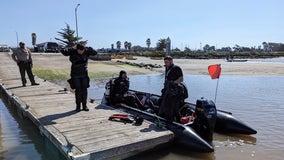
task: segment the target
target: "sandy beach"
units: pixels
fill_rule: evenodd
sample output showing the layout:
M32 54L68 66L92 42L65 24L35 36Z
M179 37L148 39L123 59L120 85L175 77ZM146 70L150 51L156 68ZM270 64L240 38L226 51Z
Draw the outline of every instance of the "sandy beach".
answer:
M282 62L264 62L260 59L250 59L246 62L227 62L223 59L208 59L204 60L196 59L174 59L174 63L182 68L185 75L208 75L207 69L209 65L216 64L221 64L222 70L222 75L232 75L255 76L284 76L284 57L278 59ZM151 70L123 64L117 62L118 59L112 59L111 61L97 61L89 60L89 73L112 75L117 74L121 70L126 70L129 75L148 74L160 73L164 72L164 68L155 68ZM69 73L71 64L69 61L68 57L63 56L60 54L37 54L33 54L34 67L38 68L59 70L65 73ZM163 65L163 60L153 60L149 58L145 57L134 57L138 59L134 60L119 59L121 61L128 61L134 63L154 64Z
M222 75L238 75L261 76L283 76L284 74L284 59L283 57L281 58L276 58L282 60L282 64L281 62L262 62L263 59L250 59L249 58L247 62L227 62L223 59L174 59L175 64L180 66L183 70L184 74L193 75L208 75L208 73L207 69L209 65L216 64L221 64L222 70ZM138 63L154 64L158 64L163 65L163 60L151 60L150 58L142 57L137 57L136 56L137 60L127 60L123 59L120 61L128 61ZM155 69L159 71L164 71L163 67L162 69Z

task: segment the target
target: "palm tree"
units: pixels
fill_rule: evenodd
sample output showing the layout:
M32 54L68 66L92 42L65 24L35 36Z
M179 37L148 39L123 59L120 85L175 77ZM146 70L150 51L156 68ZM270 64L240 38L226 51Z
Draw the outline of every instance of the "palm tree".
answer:
M131 42L128 42L128 50L130 51L131 50L131 46L132 46Z
M235 44L235 48L234 46L233 48L235 52L240 52L241 48L238 44Z
M160 51L161 51L166 48L166 39L160 39L157 43L157 50Z
M149 50L151 43L151 41L149 37L146 41L146 44Z
M126 40L124 43L124 47L127 51L128 47L128 42Z
M263 42L262 44L263 46L263 50L266 51L268 50L268 43L267 42Z
M36 44L36 33L33 33L31 34L32 38L32 45L35 46Z
M121 47L121 42L119 41L116 42L117 48L119 51Z
M209 43L208 45L207 43L203 48L204 51L207 52L209 51L210 47Z

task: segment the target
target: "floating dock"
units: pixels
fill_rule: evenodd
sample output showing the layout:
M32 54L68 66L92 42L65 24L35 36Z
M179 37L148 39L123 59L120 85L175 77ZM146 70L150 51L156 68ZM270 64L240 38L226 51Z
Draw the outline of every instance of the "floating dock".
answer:
M62 153L69 159L87 160L96 159L122 159L169 142L175 137L172 132L158 128L148 121L144 121L142 125L138 126L128 123L115 122L107 120L109 116L121 112L96 103L89 103L90 112L80 111L82 112L75 112L75 97L73 93L68 91L64 91L60 86L35 77L36 81L41 84L38 86L30 86L28 77L26 76L28 82L26 87L22 87L22 84L18 67L11 57L8 53L1 53L0 70L0 92L1 98L8 102L7 107L14 107L17 111L19 116L30 119L39 129L39 133L47 137L58 149Z

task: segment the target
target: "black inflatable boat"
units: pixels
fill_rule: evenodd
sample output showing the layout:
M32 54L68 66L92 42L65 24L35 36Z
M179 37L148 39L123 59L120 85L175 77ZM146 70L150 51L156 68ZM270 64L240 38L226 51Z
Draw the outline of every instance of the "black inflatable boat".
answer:
M213 131L224 133L252 134L256 134L256 131L244 123L232 116L232 113L224 111L217 110L214 103L210 100L202 99L197 100L196 104L185 102L184 106L181 106L179 111L181 116L179 120L173 121L169 121L157 115L159 109L158 102L160 96L154 94L132 90L128 91L137 98L139 102L143 103L144 108L139 108L122 103L113 105L109 103L108 98L104 96L102 103L103 105L107 105L112 107L121 108L125 111L135 116L139 116L150 121L166 128L170 130L174 133L175 137L175 142L176 144L185 146L190 149L201 152L213 152L214 150L210 143L212 140L213 135Z
M217 116L216 120L215 129L214 130L219 133L236 134L245 134L249 135L258 133L258 132L240 120L234 117L232 113L230 112L216 109L217 111ZM159 95L143 92L133 90L129 91L133 94L137 95L137 97L146 97L146 102L148 99L147 105L151 108L156 111L159 109L157 104L160 97ZM180 112L182 116L195 114L196 110L196 104L188 103L190 102L185 102L184 106L180 106Z

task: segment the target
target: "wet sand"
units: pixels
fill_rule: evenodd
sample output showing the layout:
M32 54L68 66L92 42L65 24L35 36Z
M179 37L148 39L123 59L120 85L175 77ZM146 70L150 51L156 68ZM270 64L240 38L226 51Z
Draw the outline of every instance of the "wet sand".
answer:
M216 64L221 64L222 70L222 75L239 75L260 76L283 76L284 74L284 63L283 63L277 62L261 62L261 59L250 59L249 58L247 62L227 62L223 59L205 59L207 60L201 59L174 59L175 64L180 66L183 70L184 74L189 75L208 75L208 73L207 69L209 65ZM149 58L141 57L137 57L136 56L137 60L127 60L123 59L120 61L126 61L138 63L154 64L158 64L163 65L163 60L152 60ZM160 69L156 69L162 72L164 71L164 67ZM283 59L283 62L284 62L284 58L277 58L279 59Z
M276 62L263 62L259 59L250 59L246 62L227 62L223 59L210 59L206 60L192 59L174 59L174 63L182 68L185 75L208 75L207 69L209 65L216 64L221 64L222 70L222 75L230 75L269 76L284 76L284 63ZM164 72L164 68L156 68L152 70L126 65L121 64L116 62L118 59L113 59L110 61L95 61L89 60L89 72L94 73L100 73L107 72L115 74L122 70L126 70L129 75L148 74L160 73ZM60 54L33 54L34 67L53 69L57 69L70 71L71 64L68 59L68 57L63 56ZM119 59L121 61L127 61L137 63L154 64L163 65L163 60L153 60L149 58L145 57L134 57L138 59L134 60ZM281 59L284 61L284 57L278 59Z

